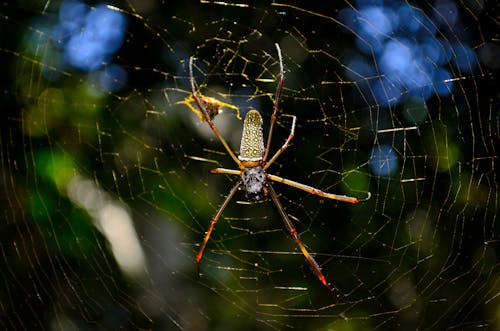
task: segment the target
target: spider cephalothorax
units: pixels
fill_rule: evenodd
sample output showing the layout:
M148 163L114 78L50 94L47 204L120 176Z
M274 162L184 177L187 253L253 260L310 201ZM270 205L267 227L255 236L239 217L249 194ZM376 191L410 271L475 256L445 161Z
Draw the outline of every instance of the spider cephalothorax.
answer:
M256 167L244 168L241 173L242 183L245 188L246 197L250 200L255 201L261 200L266 197L268 192L266 187L267 183L266 178L266 174L264 170L261 166L254 166Z
M200 273L200 265L206 245L215 226L223 211L237 191L243 186L245 190L247 198L253 201L261 200L269 195L274 203L288 231L300 249L314 273L323 285L332 290L321 270L319 265L306 249L292 223L281 204L277 194L272 186L271 181L279 182L325 198L352 203L356 203L368 200L370 196L369 191L367 197L363 199L324 192L313 187L274 175L265 172L268 168L289 145L294 135L296 120L295 115L288 115L293 118L290 133L287 139L280 149L268 160L273 129L278 115L278 106L284 82L284 75L281 51L278 44L275 44L279 56L280 74L269 129L267 141L267 146L264 146L262 127L262 118L258 110L251 110L246 114L244 122L239 156L237 157L220 133L212 120L213 110L209 108L202 98L197 95L195 87L192 68L193 58L191 57L189 63L190 83L194 100L201 112L202 120L206 121L229 155L236 163L239 170L220 168L212 169L212 173L239 175L240 179L232 188L210 223L196 258L198 273Z

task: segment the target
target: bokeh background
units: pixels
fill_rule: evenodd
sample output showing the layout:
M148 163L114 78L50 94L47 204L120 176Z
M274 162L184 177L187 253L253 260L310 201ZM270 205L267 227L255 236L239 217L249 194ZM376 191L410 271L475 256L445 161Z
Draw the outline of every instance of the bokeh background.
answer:
M420 2L389 0L321 2L127 1L22 1L0 3L1 124L0 151L2 221L0 225L0 328L7 330L283 330L500 329L499 233L497 216L499 203L498 156L500 128L498 74L500 65L499 10L497 2L440 0ZM334 193L363 197L371 191L371 200L357 205L325 200L277 183L275 189L305 243L336 290L333 296L319 283L286 230L272 202L248 203L239 191L220 219L207 248L198 279L194 257L210 220L236 178L208 173L214 167L235 167L209 128L192 112L187 63L194 56L194 75L200 93L229 104L214 120L234 151L238 151L242 124L235 107L244 115L251 107L260 110L267 128L279 75L279 64L274 42L282 48L286 80L279 111L298 116L294 142L268 171ZM279 117L271 149L279 148L288 134L291 117Z

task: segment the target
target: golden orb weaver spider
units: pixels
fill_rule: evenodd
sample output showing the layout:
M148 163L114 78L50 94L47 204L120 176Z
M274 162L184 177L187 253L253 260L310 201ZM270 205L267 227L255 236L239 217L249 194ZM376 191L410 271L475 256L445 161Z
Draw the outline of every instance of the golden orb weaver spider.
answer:
M212 217L199 251L196 256L198 276L200 275L200 264L208 241L215 226L227 205L238 190L243 186L247 198L253 201L261 200L269 195L274 203L288 231L300 249L319 281L332 293L332 289L323 274L319 265L307 250L280 202L278 196L270 182L273 181L285 184L325 198L352 203L367 201L371 197L371 193L364 199L342 195L327 193L313 187L267 173L268 168L289 145L293 137L296 123L296 116L292 115L292 124L288 138L278 151L268 160L273 130L277 117L279 103L284 83L284 74L282 57L279 45L275 43L278 55L280 68L280 76L275 96L273 111L271 118L266 147L264 147L263 131L262 129L263 121L259 111L252 109L245 115L239 156L237 158L213 122L204 100L197 95L193 74L193 56L189 61L189 76L193 99L200 110L201 114L221 143L229 155L238 166L239 170L220 168L212 169L210 173L237 175L241 177L233 187L214 216Z

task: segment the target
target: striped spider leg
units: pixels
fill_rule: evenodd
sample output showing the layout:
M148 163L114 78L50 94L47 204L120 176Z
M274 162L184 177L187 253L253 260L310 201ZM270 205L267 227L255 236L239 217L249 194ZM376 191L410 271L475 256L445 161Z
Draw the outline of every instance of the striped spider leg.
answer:
M192 96L196 104L201 111L201 115L206 122L207 122L211 129L222 144L228 153L235 162L241 169L241 163L239 159L235 155L225 140L219 132L212 120L213 116L211 116L206 106L205 102L201 100L196 91L193 73L192 67L193 65L193 57L190 57L189 63L189 67L190 83L192 91Z
M273 181L294 187L324 198L352 203L358 203L368 200L371 195L368 191L368 197L363 199L324 192L313 187L267 173L267 169L289 145L294 136L296 121L296 117L292 115L292 123L289 135L285 142L271 158L267 161L269 154L273 129L278 113L278 107L284 83L284 73L281 52L279 45L275 44L278 53L280 69L280 77L276 92L267 140L267 144L264 148L263 129L263 120L258 110L249 110L244 120L239 156L237 158L213 123L204 105L196 95L192 70L192 57L189 62L190 78L194 100L198 106L204 118L238 166L238 170L221 168L211 169L211 173L236 175L240 177L229 193L211 221L196 257L197 271L200 276L200 265L207 243L214 228L224 210L237 191L242 187L245 191L245 196L252 201L259 201L269 196L275 205L283 221L286 228L298 246L317 278L329 291L333 291L322 272L320 266L306 248L281 203L278 196L271 183Z

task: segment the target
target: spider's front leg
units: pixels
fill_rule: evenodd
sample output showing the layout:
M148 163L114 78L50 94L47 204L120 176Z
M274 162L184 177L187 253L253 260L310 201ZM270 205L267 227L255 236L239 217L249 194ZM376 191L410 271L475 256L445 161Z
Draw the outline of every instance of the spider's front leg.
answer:
M318 196L323 197L329 199L341 201L355 204L358 203L368 201L371 197L371 193L367 191L367 196L364 198L360 198L343 195L334 194L325 192L311 186L294 181L281 177L274 175L267 175L270 180L285 184Z
M275 46L277 50L279 62L280 69L280 73L279 82L277 86L276 91L273 109L273 113L271 117L267 141L266 148L262 159L263 163L266 163L269 154L274 125L277 119L278 108L279 102L281 98L281 94L283 89L285 77L284 74L283 62L280 47L278 43L276 43Z
M207 123L216 136L222 144L230 156L235 162L241 168L241 162L236 156L228 144L219 132L212 120L209 111L207 110L205 102L198 97L196 90L193 73L193 57L190 57L189 62L189 78L192 92L192 96L204 119Z
M267 161L264 167L265 171L278 157L278 156L282 154L289 145L295 134L295 129L297 117L294 115L292 115L285 114L281 116L287 116L292 117L292 124L289 135L285 142L282 146L273 156L269 161Z

